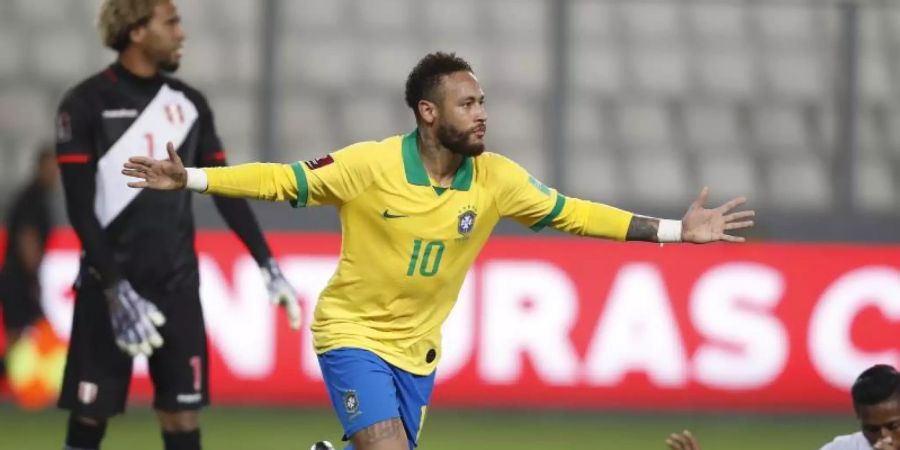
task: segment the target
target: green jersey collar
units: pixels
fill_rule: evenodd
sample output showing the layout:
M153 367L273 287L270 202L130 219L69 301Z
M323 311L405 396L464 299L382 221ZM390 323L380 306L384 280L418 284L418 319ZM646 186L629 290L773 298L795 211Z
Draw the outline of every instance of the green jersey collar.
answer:
M402 152L403 160L407 182L414 185L425 186L431 186L431 181L425 169L418 151L417 138L417 129L403 137L402 144ZM454 177L451 188L456 190L465 191L469 190L472 182L474 165L473 157L465 157Z

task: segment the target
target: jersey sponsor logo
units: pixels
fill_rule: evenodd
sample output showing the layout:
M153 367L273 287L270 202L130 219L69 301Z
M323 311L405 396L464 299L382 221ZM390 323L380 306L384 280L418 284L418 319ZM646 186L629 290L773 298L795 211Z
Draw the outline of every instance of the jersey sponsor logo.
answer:
M305 161L305 163L310 170L314 170L328 165L333 163L335 161L331 155L325 155L327 156L320 157L316 159Z
M94 383L85 381L80 381L78 388L78 398L80 402L87 405L93 403L96 399L98 392L98 385Z
M409 217L406 215L394 214L390 213L388 209L385 209L382 214L383 218L388 219L402 218Z
M113 119L130 118L134 118L138 116L139 112L135 109L115 109L113 110L104 110L102 113L102 117L105 119Z
M202 399L202 393L194 393L186 394L188 393L176 394L176 402L183 404L194 404L199 403Z
M458 233L464 236L468 236L474 228L475 221L477 216L476 210L471 206L464 209L458 216L458 223L457 225Z
M346 412L350 417L351 419L360 413L359 408L359 402L358 397L355 390L347 390L342 393L342 398L344 407Z
M68 112L63 111L57 115L56 124L56 135L57 143L61 144L70 142L72 138L71 118Z

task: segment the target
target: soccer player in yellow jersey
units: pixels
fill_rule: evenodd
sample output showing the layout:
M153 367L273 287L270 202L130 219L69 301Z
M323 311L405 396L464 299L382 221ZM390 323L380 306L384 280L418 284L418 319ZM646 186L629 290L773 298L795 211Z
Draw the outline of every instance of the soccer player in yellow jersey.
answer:
M738 197L715 209L704 209L708 190L704 189L680 222L641 216L606 205L567 197L541 183L515 162L499 154L483 151L487 124L484 94L470 65L455 54L435 53L425 56L412 70L406 83L406 100L415 115L417 128L410 133L352 145L315 160L290 164L255 163L225 168L185 168L172 150L167 161L136 157L124 165L123 174L143 179L128 184L133 187L169 190L189 189L210 194L291 202L294 207L333 205L338 208L342 225L342 249L337 271L319 297L312 325L314 343L328 392L353 450L394 450L414 448L425 416L441 351L440 330L458 295L464 277L499 219L508 216L536 231L549 226L572 234L624 241L683 242L743 241L727 232L752 226L753 211L728 212L745 201Z

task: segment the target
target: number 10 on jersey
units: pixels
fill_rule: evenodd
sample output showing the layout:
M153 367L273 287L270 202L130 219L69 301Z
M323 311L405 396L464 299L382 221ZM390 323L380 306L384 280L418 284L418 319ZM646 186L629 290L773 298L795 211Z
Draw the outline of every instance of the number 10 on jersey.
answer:
M445 246L443 241L431 241L424 244L424 250L422 240L418 239L414 241L412 253L407 272L407 276L415 276L417 269L420 276L429 277L436 275L439 269Z

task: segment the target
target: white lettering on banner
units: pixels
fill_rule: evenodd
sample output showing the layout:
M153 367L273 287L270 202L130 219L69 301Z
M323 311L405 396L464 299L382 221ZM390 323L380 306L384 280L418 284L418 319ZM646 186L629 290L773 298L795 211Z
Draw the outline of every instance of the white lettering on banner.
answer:
M687 382L687 372L685 352L661 274L654 265L646 263L625 264L615 278L603 313L595 331L594 337L589 347L585 362L586 378L592 385L611 386L620 383L624 376L631 372L644 372L655 385L663 387L681 387Z
M691 319L697 331L712 342L702 344L697 350L693 359L694 376L696 380L710 387L735 390L759 388L771 383L782 373L788 358L789 346L787 334L781 322L770 312L780 301L784 291L784 280L779 272L762 264L750 263L727 263L715 267L705 272L694 286L689 307Z
M437 384L444 380L450 379L469 363L474 350L475 325L477 321L475 298L475 273L471 269L467 274L455 304L442 328L442 351L440 363L438 367L436 380Z
M335 271L338 262L337 258L328 256L318 257L301 257L293 256L279 259L279 264L285 276L289 280L296 291L300 301L302 310L301 332L295 336L300 342L300 370L308 377L312 379L322 379L321 372L314 349L310 326L312 322L318 297Z
M480 372L486 382L497 384L513 384L520 377L522 368L522 355L529 357L538 376L549 385L573 385L577 379L578 358L568 336L577 316L577 294L574 285L566 273L553 264L537 261L509 261L495 260L485 265L483 272L484 290L482 305L481 347L478 361Z
M842 276L835 281L826 289L812 314L808 336L809 354L814 367L826 381L836 387L843 388L849 387L860 372L872 365L882 363L900 366L900 351L896 337L890 340L895 348L879 352L865 352L855 347L850 334L853 321L860 311L867 307L877 307L888 320L900 322L900 272L892 267L872 266L857 269Z
M229 289L229 285L215 260L209 256L200 255L200 292L208 336L227 364L230 371L240 378L249 379L260 379L270 375L274 366L275 352L275 333L273 308L267 298L266 290L259 267L248 255L237 259L232 273L233 289Z

